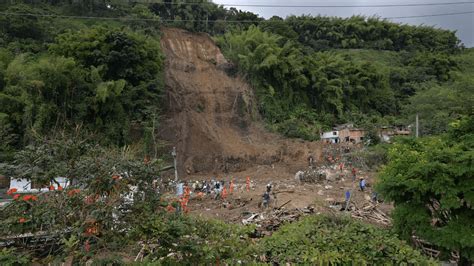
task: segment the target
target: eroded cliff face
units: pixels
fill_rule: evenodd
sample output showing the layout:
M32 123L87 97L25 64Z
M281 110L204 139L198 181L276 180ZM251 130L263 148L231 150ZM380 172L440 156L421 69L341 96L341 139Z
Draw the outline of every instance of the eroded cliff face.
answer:
M181 174L236 172L244 170L248 167L259 164L289 163L296 162L304 163L307 156L310 151L317 157L320 150L319 144L285 139L275 134L267 132L258 118L258 114L254 113L255 100L250 86L240 77L229 76L226 72L230 65L212 39L206 34L191 33L184 30L171 28L162 28L163 34L161 41L161 45L166 57L165 87L166 91L166 116L165 121L161 126L161 137L177 148Z

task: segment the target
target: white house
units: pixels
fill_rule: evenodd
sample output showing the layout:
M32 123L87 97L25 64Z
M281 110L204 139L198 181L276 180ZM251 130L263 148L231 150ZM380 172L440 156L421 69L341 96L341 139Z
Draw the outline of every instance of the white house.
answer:
M330 131L322 133L321 136L321 140L331 143L338 143L340 142L339 135L339 131L335 130L334 131Z

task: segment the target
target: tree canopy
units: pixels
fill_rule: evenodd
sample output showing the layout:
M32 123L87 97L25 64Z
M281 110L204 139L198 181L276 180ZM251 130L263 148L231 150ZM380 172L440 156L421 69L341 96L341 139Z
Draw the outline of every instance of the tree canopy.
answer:
M405 238L410 239L412 235L416 235L449 252L458 251L462 259L474 261L474 253L474 199L474 115L470 115L452 123L448 134L440 137L429 137L418 140L412 139L403 140L390 147L388 164L383 168L377 189L386 199L394 202L395 208L393 215L396 230Z
M82 124L90 130L103 132L103 136L107 136L109 143L128 143L131 124L135 121L147 121L151 113L159 108L162 84L163 58L157 40L132 32L111 27L92 27L75 32L69 31L58 36L48 50L36 54L28 53L15 54L5 49L2 50L1 65L2 80L0 90L0 110L3 134L9 135L10 144L17 147L28 142L28 135L31 130L41 134L54 130L60 130L66 126Z

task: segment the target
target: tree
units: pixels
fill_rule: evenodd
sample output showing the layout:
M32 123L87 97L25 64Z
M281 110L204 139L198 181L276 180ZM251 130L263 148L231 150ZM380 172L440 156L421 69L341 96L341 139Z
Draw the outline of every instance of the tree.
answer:
M30 233L45 232L54 235L61 231L61 238L68 240L74 239L76 243L72 246L67 246L71 255L82 247L79 243L94 242L98 246L107 246L113 238L121 244L125 243L117 239L125 236L132 224L144 222L139 217L146 210L155 210L159 203L160 194L157 188L161 181L159 176L162 160L144 161L142 151L130 147L116 148L106 148L97 144L96 137L78 127L75 130L60 132L49 137L39 137L24 149L16 153L12 163L0 164L0 172L8 176L25 179L45 187L55 183L56 177L67 177L69 182L66 188L53 191L33 195L23 194L12 195L14 200L0 211L0 235L4 236L26 232Z
M459 252L461 259L461 265L474 260L474 115L470 115L452 123L448 134L440 137L402 140L394 145L389 151L389 164L381 171L380 180L376 188L386 199L394 202L395 208L393 215L395 228L401 236L408 239L416 235L436 245L445 252L455 251Z

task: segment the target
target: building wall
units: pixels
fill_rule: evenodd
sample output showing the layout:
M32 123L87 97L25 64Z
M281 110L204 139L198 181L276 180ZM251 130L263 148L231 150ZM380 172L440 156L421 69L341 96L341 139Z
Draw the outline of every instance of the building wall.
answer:
M342 143L343 142L350 142L359 143L364 141L365 133L365 131L364 130L356 129L346 129L348 128L339 131L339 137Z
M323 139L338 138L339 136L339 132L337 131L327 131L329 132L324 132L321 137L321 139Z
M339 137L339 131L333 130L335 131L330 131L322 133L321 135L321 139L326 142L329 143L338 143L340 142Z

